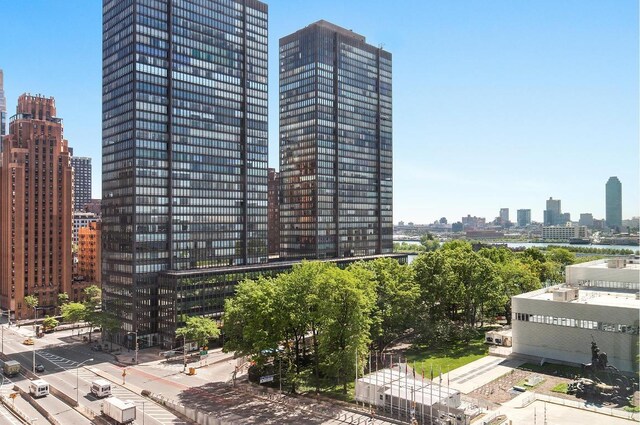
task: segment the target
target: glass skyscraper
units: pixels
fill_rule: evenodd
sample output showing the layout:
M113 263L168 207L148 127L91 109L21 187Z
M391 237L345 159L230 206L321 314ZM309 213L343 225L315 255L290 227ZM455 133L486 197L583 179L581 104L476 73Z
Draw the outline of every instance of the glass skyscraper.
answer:
M392 253L392 64L390 52L366 43L365 37L325 21L318 21L280 40L280 171L282 204L280 208L280 256L287 258L329 258Z
M137 332L147 344L157 344L158 303L158 277L162 272L265 263L267 257L267 5L256 0L103 0L103 292L104 308L120 316L125 332Z

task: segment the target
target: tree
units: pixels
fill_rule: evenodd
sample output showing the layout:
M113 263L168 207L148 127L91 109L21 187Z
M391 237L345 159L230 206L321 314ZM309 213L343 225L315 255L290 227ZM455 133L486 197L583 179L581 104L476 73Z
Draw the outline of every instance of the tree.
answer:
M183 341L184 365L185 369L187 364L186 357L186 345L188 341L193 341L197 342L199 346L205 346L211 338L216 338L220 335L220 331L216 323L211 318L197 316L193 316L184 318L185 326L176 329L175 333L176 337L181 337Z
M87 287L83 290L84 296L84 301L88 308L95 308L99 306L101 301L101 290L97 285L92 285Z
M237 285L235 297L225 299L224 321L225 339L224 348L225 352L234 351L238 354L247 356L256 355L267 350L276 350L284 336L276 319L277 313L274 306L276 298L276 285L273 278L260 277L256 280L246 280ZM258 357L260 363L264 358Z
M61 306L69 302L69 295L65 292L61 292L63 293L58 293L57 299L58 311L61 312Z
M206 346L210 339L219 337L220 331L215 321L207 317L196 316L186 317L185 326L176 329L176 337L181 337L185 340L193 341L197 342L199 346Z
M576 255L572 252L565 248L553 247L555 248L550 248L547 252L547 258L557 263L561 264L563 272L567 265L575 264L576 260Z
M103 334L106 333L109 335L110 346L110 350L114 349L113 348L113 334L121 329L121 325L120 321L112 314L105 312L100 312L97 319L96 324L102 328Z
M541 288L541 283L537 274L531 269L530 265L517 260L507 262L498 264L497 268L497 272L501 280L505 296L504 303L504 313L508 324L511 325L511 297Z
M420 287L420 299L423 315L419 321L422 338L452 338L451 331L461 326L475 327L484 316L484 312L504 303L493 263L484 256L473 251L469 243L462 241L452 241L444 244L441 249L421 255L412 263L417 282Z
M376 303L372 313L372 322L371 335L377 342L378 347L381 351L386 344L399 336L408 329L414 327L416 320L416 313L420 296L420 289L415 280L411 266L399 264L396 260L388 258L381 258L371 261L363 261L350 265L349 270L354 271L358 268L362 268L372 273L372 278L375 285Z
M34 326L35 328L35 320L36 318L35 313L36 315L35 309L38 305L39 303L38 298L34 295L28 295L24 297L24 299L25 305L31 310L32 308L33 312Z
M61 309L63 320L70 323L76 323L86 319L85 318L87 313L87 308L84 304L75 302L71 302L63 305Z
M52 317L48 316L46 316L43 321L43 331L52 330L53 330L59 325L59 321L56 319Z
M367 354L370 341L371 312L375 304L375 287L373 282L361 273L354 273L334 267L327 269L323 277L324 281L320 288L319 322L319 342L318 347L322 372L327 376L334 378L337 383L343 385L343 393L347 393L347 383L353 379L356 373L360 374ZM356 372L354 358L359 358L360 371Z
M100 318L100 313L99 309L101 301L101 289L95 285L87 286L83 291L84 295L84 302L83 302L86 307L86 312L84 320L88 322L89 326L89 336L87 337L91 343L92 331L95 325L99 322Z
M420 242L422 246L423 246L425 251L433 251L439 248L440 244L439 240L434 237L431 233L428 233L422 236L421 235Z

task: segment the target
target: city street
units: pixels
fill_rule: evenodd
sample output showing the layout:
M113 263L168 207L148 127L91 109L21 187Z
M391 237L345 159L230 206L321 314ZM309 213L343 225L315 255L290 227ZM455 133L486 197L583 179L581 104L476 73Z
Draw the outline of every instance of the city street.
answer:
M240 384L235 388L229 383L237 362L230 355L213 349L206 360L212 364L205 367L197 367L195 376L184 374L181 357L169 362L160 357L158 348L150 348L139 351L139 365L131 365L135 353L124 348L118 356L105 352L91 349L100 341L100 333L94 333L92 344L83 341L84 334L78 336L75 330L66 330L48 334L41 338L34 338L34 346L23 345L24 339L34 333L30 327L4 327L4 351L11 359L19 361L25 368L31 369L34 352L37 364L44 365L45 371L36 375L95 413L99 414L101 401L90 394L90 383L98 377L112 381L112 395L121 399L134 401L138 409L136 424L157 425L190 424L190 421L178 417L163 407L140 394L145 389L160 397L173 400L190 407L195 407L212 413L222 420L237 421L248 424L332 424L366 422L368 416L302 397L293 397L276 394L259 394L259 389L245 384ZM36 400L64 424L89 424L89 420L52 395ZM41 424L48 422L20 396L14 401L21 410ZM1 391L5 392L15 384L27 392L29 379L20 375L6 382ZM373 423L381 425L388 423L377 418ZM201 365L197 362L188 364L196 367ZM3 411L0 407L0 418Z

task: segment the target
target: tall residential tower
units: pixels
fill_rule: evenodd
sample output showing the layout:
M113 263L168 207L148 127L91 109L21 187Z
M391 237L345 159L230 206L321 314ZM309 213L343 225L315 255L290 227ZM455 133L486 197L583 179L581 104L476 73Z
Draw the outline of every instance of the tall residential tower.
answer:
M74 193L74 210L84 210L85 206L92 200L92 165L90 157L81 157L71 156L71 162L74 173L74 181L73 185Z
M280 210L280 252L284 258L328 258L360 256L392 252L392 60L390 52L366 43L365 37L325 21L318 21L280 40L280 170L282 203Z
M16 114L10 118L10 133L2 141L2 159L0 171L0 229L2 236L0 248L0 308L11 311L17 319L32 318L34 313L24 302L24 296L33 295L38 299L38 307L54 315L58 293L71 294L72 235L72 173L68 143L63 137L62 119L57 117L54 98L24 94L19 97Z
M611 176L606 183L606 223L609 228L614 229L619 229L622 225L622 186L620 180L615 176Z
M158 343L158 319L170 310L158 308L158 277L162 272L265 263L267 257L267 5L257 0L152 0L103 0L103 228L103 298L106 309L117 314L122 321L124 332L135 332L149 345Z

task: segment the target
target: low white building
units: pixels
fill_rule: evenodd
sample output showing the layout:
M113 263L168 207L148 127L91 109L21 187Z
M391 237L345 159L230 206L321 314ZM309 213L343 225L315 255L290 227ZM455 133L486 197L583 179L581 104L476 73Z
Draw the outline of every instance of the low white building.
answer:
M409 417L413 413L420 423L430 423L429 418L432 414L436 424L438 418L443 419L448 415L452 424L462 425L470 423L471 419L479 413L478 409L462 402L460 392L452 388L446 387L419 376L414 377L412 373L405 373L402 369L407 367L401 365L400 370L385 368L359 378L356 383L355 394L356 401L383 410L392 417Z
M512 298L512 318L513 352L541 358L578 364L591 362L591 340L595 341L601 351L607 354L609 364L623 371L631 372L636 370L639 342L640 294L640 264L632 257L625 259L599 260L567 267L566 271L567 283L519 295Z
M566 225L568 226L544 226L542 230L542 238L546 240L559 240L582 239L590 237L587 226L578 226L571 224Z

